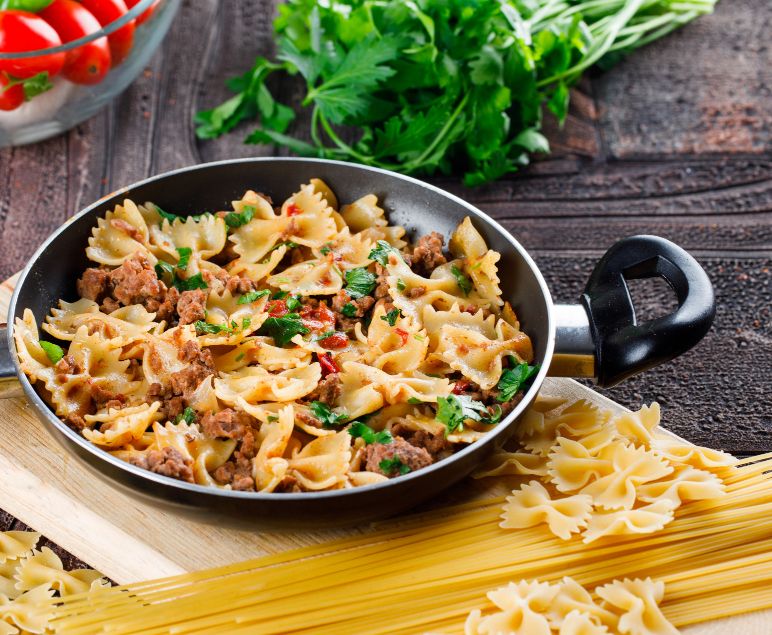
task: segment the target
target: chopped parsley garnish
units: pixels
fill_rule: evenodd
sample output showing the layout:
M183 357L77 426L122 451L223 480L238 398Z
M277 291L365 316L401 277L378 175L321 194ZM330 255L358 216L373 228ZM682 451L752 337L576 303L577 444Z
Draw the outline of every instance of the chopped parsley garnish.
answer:
M357 307L353 303L349 302L341 308L341 313L345 316L351 318L356 317Z
M57 364L64 356L64 350L59 346L57 344L45 341L39 341L39 344L45 353L48 358L53 364Z
M346 291L352 299L358 299L371 294L375 288L376 284L376 276L363 267L359 267L345 272Z
M300 295L290 296L286 301L286 306L288 311L293 312L300 308L302 304Z
M327 255L332 251L329 245L324 245L320 250L321 254L323 255Z
M260 299L271 294L269 290L260 290L258 291L252 291L247 293L240 296L237 302L238 305L249 304L255 302Z
M191 424L195 421L196 415L195 411L190 407L186 407L184 411L176 416L174 423L179 423L184 420L187 424Z
M230 227L235 229L247 224L252 220L255 212L255 208L251 206L245 205L242 212L239 213L235 212L229 212L225 217L225 223Z
M400 291L404 291L406 288L406 283L400 278L398 278L396 284L397 289Z
M387 266L389 254L398 252L389 243L383 240L379 240L374 248L369 252L368 258L377 262L383 266Z
M292 241L283 241L278 243L271 248L268 253L270 253L275 250L285 245L288 249L292 249L298 247L298 244Z
M402 317L400 309L394 308L386 313L386 314L380 317L380 319L386 321L392 327L396 324L397 318Z
M412 404L419 404L423 403L421 400L415 397L410 397L407 401L407 403Z
M360 421L354 421L348 429L349 434L354 438L362 438L366 445L374 443L388 444L393 442L393 438L389 430L384 430L377 432L366 424Z
M234 330L235 322L230 325L226 324L212 324L198 319L194 324L197 335L226 333L230 333Z
M167 212L165 211L157 205L153 204L155 209L161 217L171 223L177 220L184 222L188 219L191 218L197 221L204 217L210 216L211 214L207 212L202 213L194 215L189 215L185 216Z
M258 334L271 336L278 346L286 346L296 334L307 334L310 330L302 324L298 313L289 313L280 317L270 317L265 320L258 331Z
M272 295L271 299L275 300L280 299L282 299L289 295L289 292L280 290L281 291L277 291Z
M165 211L157 205L154 205L155 209L162 218L167 220L168 222L172 223L176 220L182 218L179 216Z
M178 247L176 249L179 255L179 259L176 267L181 270L186 270L192 253L192 249L188 247Z
M400 458L396 456L389 459L384 459L379 462L379 469L385 474L390 474L396 471L401 475L409 473L411 469L408 465L404 464Z
M464 395L454 395L452 394L447 397L438 397L437 402L437 406L436 419L446 426L446 435L454 432L463 430L463 422L467 419L481 421L481 413L488 412L486 406L481 402L473 400L468 396Z
M344 413L336 413L330 409L328 405L320 401L313 401L310 405L310 409L315 417L320 420L324 428L333 428L341 425L349 419L349 416Z
M159 260L154 268L157 276L160 280L163 280L165 274L169 274L173 279L175 276L175 266L163 260Z
M244 317L242 320L242 330L245 330L249 328L251 324L251 318L249 317Z
M174 286L181 291L200 289L204 289L208 288L208 284L204 281L202 273L198 273L188 278L182 279L175 275L173 283Z
M334 330L330 330L330 331L323 332L323 333L314 337L312 341L316 342L324 340L334 335L335 331Z
M235 358L235 361L241 361L245 356L245 352L241 351Z
M459 287L466 297L471 292L473 287L471 279L461 270L456 266L456 265L452 265L450 270L456 281Z
M500 392L497 398L498 401L503 403L511 400L516 394L520 390L539 372L539 365L530 366L525 362L518 364L514 358L510 357L513 367L505 369L501 375L497 387Z
M501 406L496 404L488 408L486 412L481 413L480 422L487 425L494 425L500 421L503 413Z

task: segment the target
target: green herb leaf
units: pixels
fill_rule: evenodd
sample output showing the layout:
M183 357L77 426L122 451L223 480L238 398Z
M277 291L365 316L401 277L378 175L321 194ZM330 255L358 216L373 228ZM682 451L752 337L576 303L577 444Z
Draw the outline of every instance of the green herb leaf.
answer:
M185 271L189 262L190 258L192 254L192 249L188 247L179 247L175 249L179 255L179 259L176 266L178 270L179 269Z
M445 425L446 429L446 435L454 432L463 430L463 423L465 419L461 404L455 395L450 395L447 397L437 397L437 404L436 419Z
M183 279L180 278L175 275L174 286L181 291L185 291L199 289L206 289L208 286L203 277L202 273L198 273L193 276Z
M258 334L271 336L277 345L282 347L287 345L296 334L307 334L310 330L303 325L299 315L296 313L289 313L281 317L270 317L265 320L258 331Z
M406 283L400 278L398 278L397 281L396 286L399 291L404 291L406 288Z
M198 319L194 324L197 335L211 334L230 333L233 331L232 327L227 324L212 324Z
M498 401L503 403L511 400L516 394L522 388L539 372L539 365L530 366L524 362L510 368L504 369L500 377L497 387L500 392L497 398Z
M159 280L163 280L166 274L171 277L172 282L175 277L175 266L163 260L159 260L156 264L154 268L156 274Z
M329 406L323 402L319 401L313 401L310 405L310 409L315 417L320 420L324 428L334 428L339 426L346 422L350 417L344 413L337 413L331 410Z
M399 253L389 243L383 240L379 240L374 248L369 252L368 258L377 262L383 266L387 266L390 253Z
M408 397L407 403L412 404L419 404L423 403L422 400L419 399L415 397L410 397L409 399Z
M240 296L237 302L238 305L250 304L266 296L270 295L270 290L258 290L249 292Z
M328 255L330 252L331 254L331 249L328 245L324 245L320 250L320 253L323 255Z
M503 413L501 406L497 404L488 408L486 412L481 413L480 420L483 424L490 425L494 425L500 421Z
M341 308L341 313L345 316L351 318L356 318L357 308L354 304L349 302Z
M389 475L396 471L401 475L408 474L411 470L409 466L403 463L401 459L397 456L394 456L389 459L384 459L379 462L379 469L385 474Z
M359 267L345 272L344 278L346 285L346 291L352 299L357 299L371 294L376 285L376 276L363 267Z
M301 296L297 295L295 296L291 296L286 300L286 304L287 308L291 313L295 311L302 306Z
M235 229L247 224L252 220L255 212L255 208L251 206L245 205L242 212L229 212L225 217L225 223L231 228Z
M52 364L56 364L63 358L64 354L64 350L59 346L57 344L45 341L39 341L39 344Z
M455 265L452 265L450 270L456 281L459 287L466 297L469 295L473 288L472 280L462 271Z
M318 335L313 338L312 341L317 342L324 340L334 335L336 331L332 330L329 330Z
M348 429L349 434L354 438L361 438L364 440L366 445L374 443L388 444L393 442L393 438L391 434L388 430L384 430L377 432L361 421L354 421Z
M289 295L289 292L280 290L281 291L277 291L272 295L271 299L275 300L279 299L283 299Z
M28 101L41 94L53 88L53 83L49 80L49 75L47 71L43 71L31 77L22 79L10 78L5 89L17 84L22 84L25 101Z
M179 423L184 421L189 424L193 424L196 418L196 414L194 409L190 407L186 407L183 412L176 416L174 423Z
M394 308L386 313L386 314L380 317L380 319L385 320L391 327L395 326L397 320L401 315L401 310Z

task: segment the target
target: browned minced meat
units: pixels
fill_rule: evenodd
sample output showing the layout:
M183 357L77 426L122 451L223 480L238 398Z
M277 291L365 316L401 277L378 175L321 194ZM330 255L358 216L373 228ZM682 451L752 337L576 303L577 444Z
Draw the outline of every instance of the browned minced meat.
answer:
M332 307L336 312L341 312L344 306L351 304L355 307L356 311L353 317L361 318L375 303L375 299L370 296L365 296L353 300L345 290L340 290L333 298L332 303Z
M422 286L418 286L413 288L406 292L406 295L410 298L416 298L422 296L426 292L426 288Z
M114 299L124 305L142 304L148 311L155 312L158 306L164 301L166 289L164 284L160 281L146 256L138 252L108 274L112 289L111 293Z
M76 284L78 294L83 298L97 302L101 302L104 297L109 293L110 287L108 270L99 268L87 268Z
M201 429L206 436L213 438L222 438L241 439L247 430L251 427L253 419L246 413L227 408L215 413L208 412L204 414L200 421Z
M110 225L138 242L142 243L144 240L142 233L139 229L122 219L114 218L110 220Z
M438 266L446 263L447 261L442 251L444 242L444 238L442 234L438 232L432 232L428 234L420 237L412 253L412 266L413 270L420 274L428 275Z
M301 410L295 411L295 419L313 427L322 428L322 424L320 420L309 412Z
M82 415L75 413L67 415L65 422L72 428L77 431L80 431L87 427L87 423Z
M245 432L240 444L239 449L234 452L233 459L228 461L214 471L213 476L219 483L231 485L232 489L240 491L251 491L255 489L255 483L252 477L252 460L256 455L257 449L252 428L248 428Z
M398 437L394 437L393 442L386 444L374 443L367 446L365 452L366 470L382 474L391 477L400 475L397 469L387 473L380 468L380 463L384 460L397 458L412 471L416 471L433 463L433 459L426 449L417 447Z
M193 481L193 476L190 459L186 459L179 451L174 448L166 446L161 450L152 450L141 456L129 458L129 462L140 467L156 473L192 483Z
M160 383L152 383L148 388L145 398L147 403L152 403L159 400L162 404L159 412L164 419L173 421L185 410L185 401L182 396L175 396L170 388L165 389Z
M330 406L334 406L342 392L341 381L338 373L332 373L320 380L314 391L305 398L309 401L320 401Z
M246 277L236 276L231 276L226 283L226 289L233 294L245 294L256 289L255 283Z
M66 375L78 374L78 373L82 372L79 366L71 355L64 355L57 363L54 368L56 372L56 380L63 383L66 379Z
M90 394L98 410L101 406L105 406L109 403L116 403L120 405L112 407L119 407L126 402L126 396L118 392L114 392L102 387L98 384L92 383L90 386Z
M215 373L215 369L211 351L207 349L202 349L194 339L185 343L178 355L179 360L189 363L181 370L171 374L170 379L171 388L174 395L182 395L185 400L189 399L190 395L206 377Z
M385 267L376 263L376 286L373 294L376 299L390 298L389 289L387 278L388 273Z
M206 318L206 295L203 290L199 289L182 291L176 306L176 310L179 316L179 324L182 325L190 324Z
M412 445L416 447L425 449L435 461L449 455L452 451L452 445L446 438L444 434L435 434L421 430L413 430L401 424L396 424L391 431L393 435L404 439Z

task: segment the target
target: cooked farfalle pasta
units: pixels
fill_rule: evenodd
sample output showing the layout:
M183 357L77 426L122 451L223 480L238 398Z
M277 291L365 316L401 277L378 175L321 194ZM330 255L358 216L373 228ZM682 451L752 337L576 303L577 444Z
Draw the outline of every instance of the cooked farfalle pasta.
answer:
M179 216L149 202L124 201L97 221L85 253L93 263L75 284L79 297L62 299L39 326L29 309L15 325L14 334L22 368L61 418L99 448L129 463L164 476L204 486L275 493L348 488L380 482L426 466L483 437L513 409L528 382L502 388L508 374L517 377L534 360L533 348L511 305L502 298L497 270L500 255L491 250L468 217L453 234L449 253L443 250L444 237L435 231L408 244L404 228L390 225L378 197L369 194L340 207L335 193L320 179L313 179L277 206L268 196L249 190L226 211ZM546 475L546 452L543 459L518 458L499 471Z
M673 520L678 509L691 501L713 500L726 494L723 477L731 476L736 459L722 452L691 445L667 435L659 429L660 409L656 403L634 412L612 413L582 399L568 404L556 398L540 396L524 414L518 425L514 443L493 454L473 475L478 478L504 475L540 478L513 491L504 508L504 528L523 528L545 523L551 532L565 539L581 539L588 543L610 536L654 533ZM574 536L581 530L581 537Z
M44 634L50 632L50 621L53 616L53 604L48 601L52 598L87 592L110 586L100 573L90 569L64 570L62 560L49 548L35 549L41 534L30 531L0 532L0 557L5 556L5 561L0 561L0 635Z

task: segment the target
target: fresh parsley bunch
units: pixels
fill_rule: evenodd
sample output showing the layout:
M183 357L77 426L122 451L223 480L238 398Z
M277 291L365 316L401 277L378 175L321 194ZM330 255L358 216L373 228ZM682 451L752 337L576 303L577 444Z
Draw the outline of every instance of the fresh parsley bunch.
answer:
M547 141L540 133L544 105L562 122L568 110L569 88L586 68L594 64L608 65L635 49L712 10L716 0L337 0L333 1L291 0L279 6L279 15L274 24L278 48L277 63L260 57L251 70L227 83L237 95L215 108L196 115L198 137L211 139L231 130L242 120L257 118L260 126L247 137L246 143L279 145L301 155L354 161L407 173L463 172L466 185L476 185L495 180L529 163L529 153L549 152ZM297 113L274 97L265 81L276 72L301 76L306 86L302 106L311 109L311 143L287 134Z

